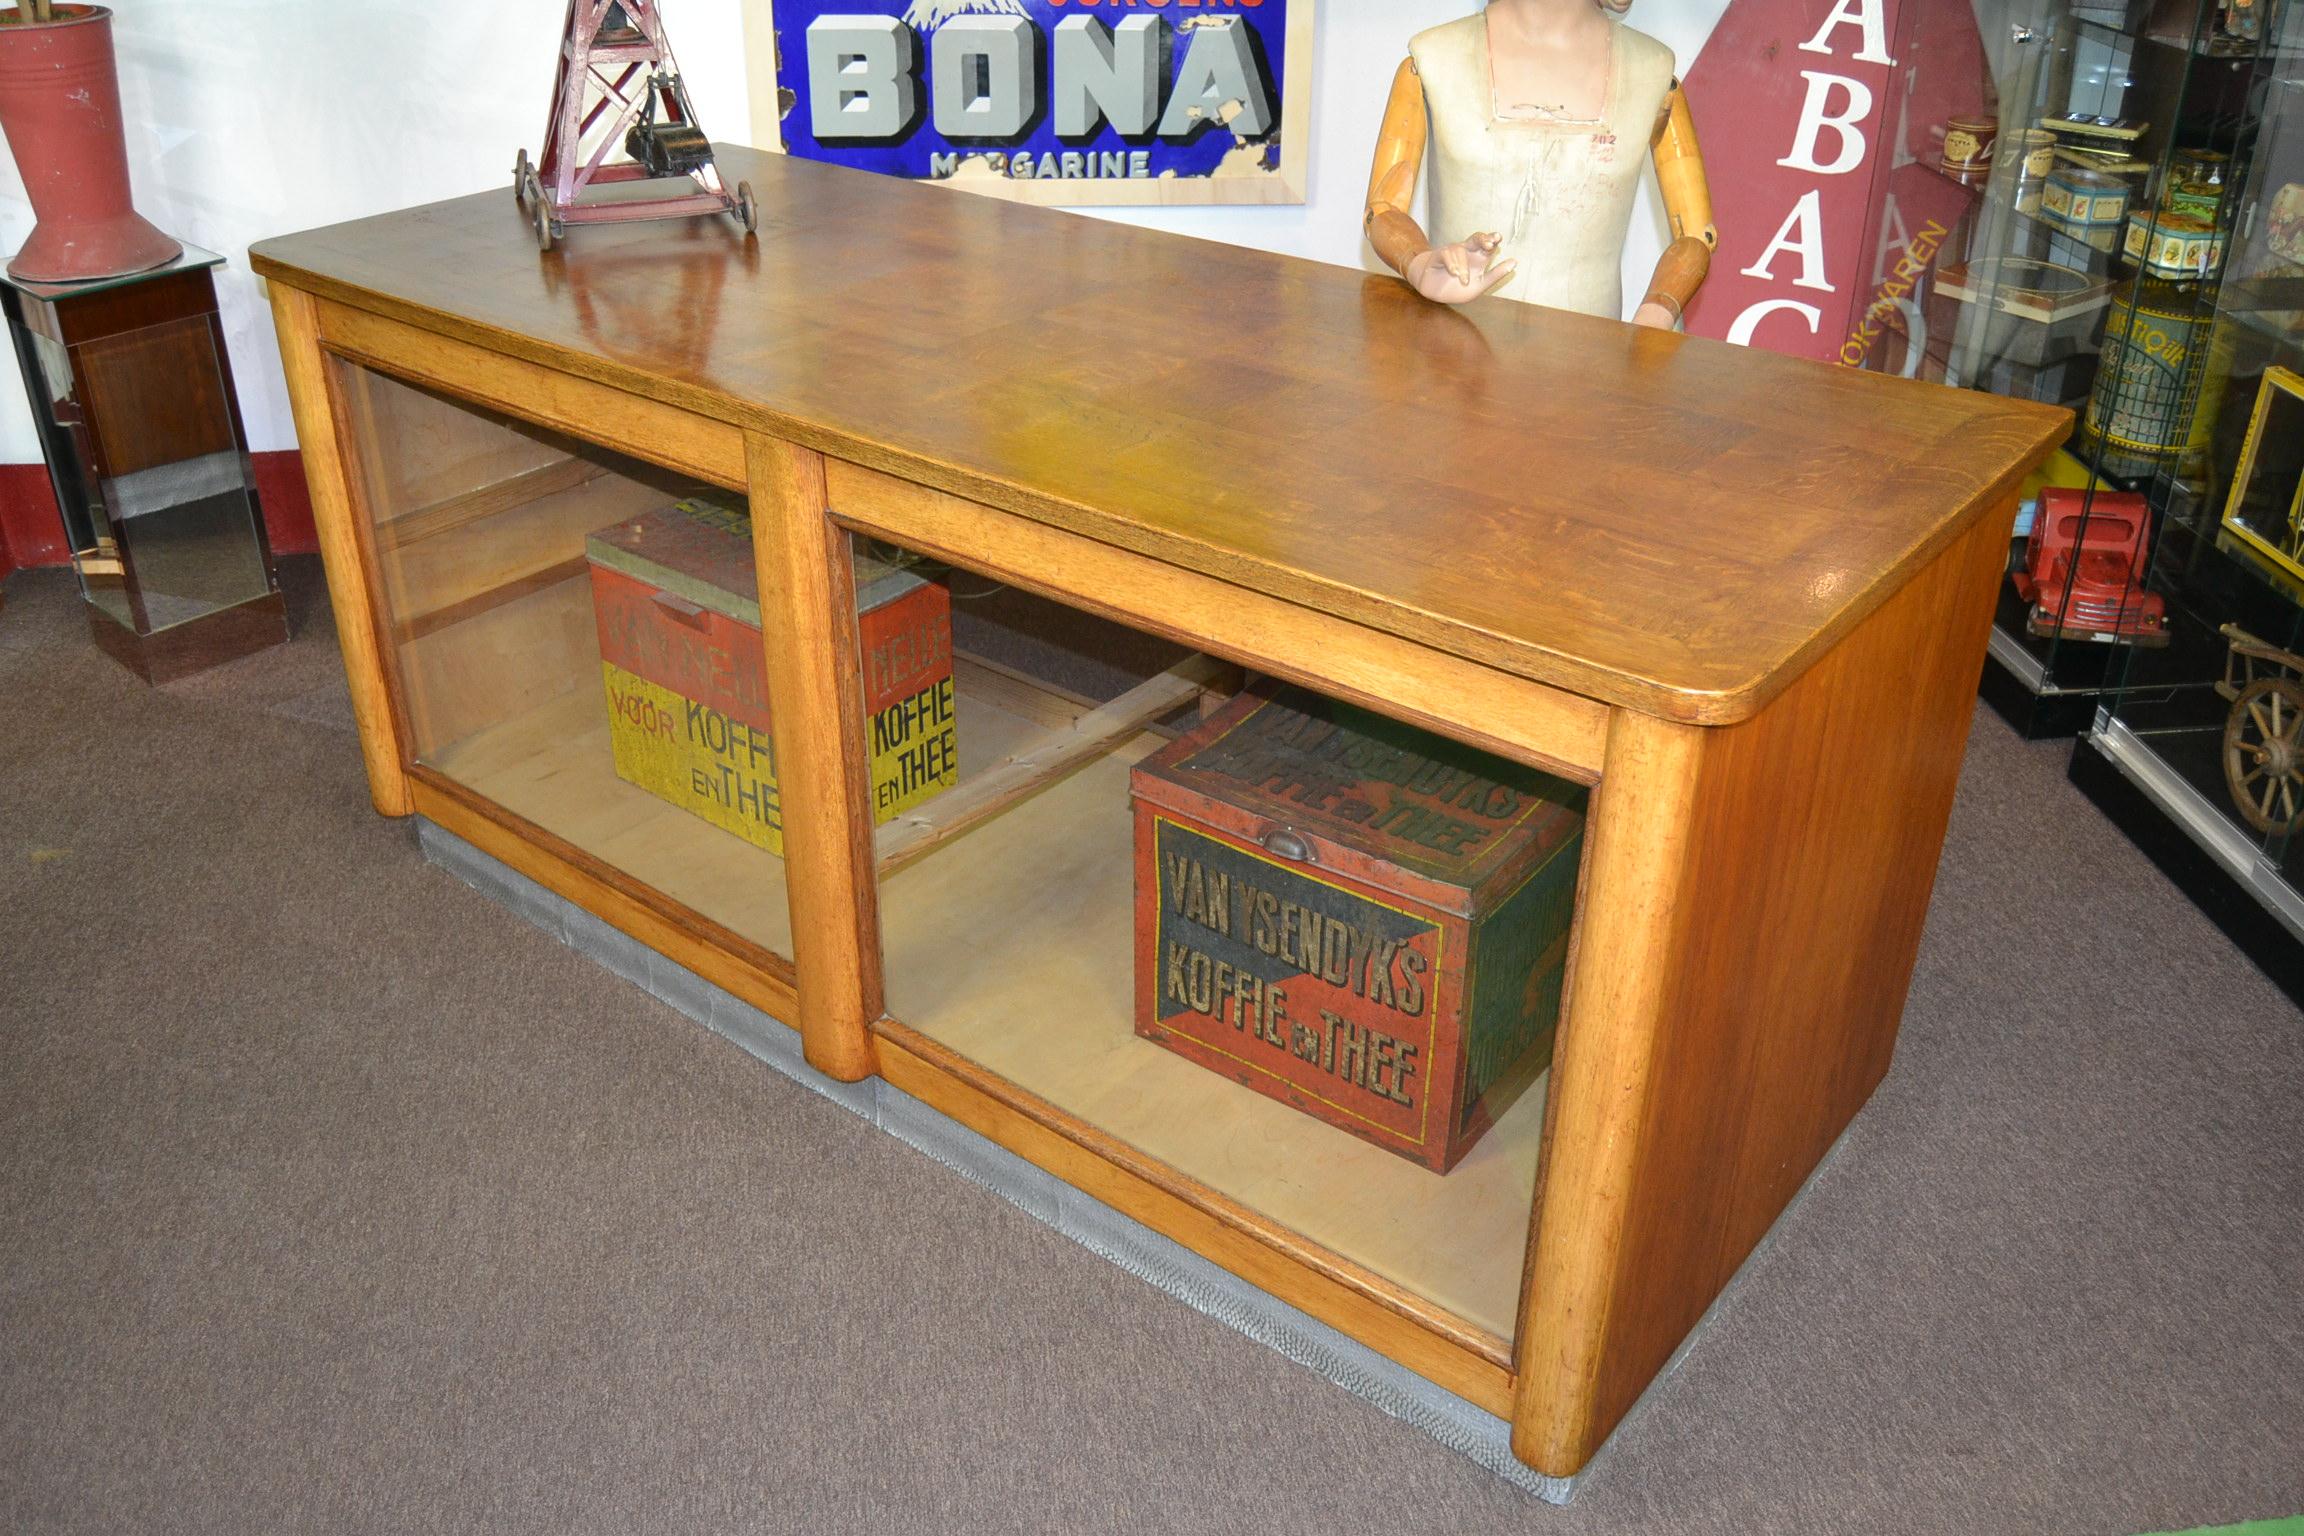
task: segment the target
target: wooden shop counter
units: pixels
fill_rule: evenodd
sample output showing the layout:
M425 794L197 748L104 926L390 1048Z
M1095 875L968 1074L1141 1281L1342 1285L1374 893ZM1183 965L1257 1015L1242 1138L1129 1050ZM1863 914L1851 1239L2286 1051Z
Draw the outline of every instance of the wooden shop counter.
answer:
M540 256L508 190L268 241L252 253L270 286L376 808L427 817L800 1031L807 1060L834 1078L889 1083L1512 1424L1516 1454L1555 1477L1585 1464L1880 1081L1892 1051L1961 758L2020 479L2065 435L2066 413L1497 301L1448 311L1384 278L727 148L721 169L759 195L757 243L723 220L586 228ZM1243 669L1290 681L1591 787L1552 1070L1445 1176L1421 1168L1133 1035L1129 770ZM622 671L593 606L587 541L707 487L751 513L747 591L662 591L661 631L721 635L693 687ZM859 650L857 547L950 591L957 756L920 800L888 776L893 728L863 702L888 657ZM762 633L773 719L726 690L758 658L724 638L742 620Z

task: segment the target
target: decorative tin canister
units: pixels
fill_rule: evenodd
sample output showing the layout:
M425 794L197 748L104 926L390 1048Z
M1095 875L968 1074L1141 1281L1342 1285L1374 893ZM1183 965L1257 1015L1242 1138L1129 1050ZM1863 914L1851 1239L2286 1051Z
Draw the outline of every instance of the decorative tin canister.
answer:
M2230 157L2212 150L2186 149L2177 151L2171 161L2167 191L2162 201L2165 211L2184 215L2213 226L2220 221Z
M2045 187L2056 163L2056 141L2054 135L2044 129L2020 129L2003 140L2003 146L1995 153L2002 162L2013 160L2017 168L2011 195L2017 211L2027 215L2038 215L2042 210Z
M741 512L699 498L652 512L591 537L587 545L615 765L620 778L774 853L782 854L782 826L749 518ZM957 781L957 731L953 693L950 602L946 588L858 555L855 572L862 641L862 673L876 820L884 821L950 787Z
M1998 130L1998 118L1987 116L1953 116L1946 123L1941 163L1944 170L1961 174L1988 170L1992 163Z
M1201 1065L1437 1172L1447 1172L1547 1065L1561 997L1582 837L1584 792L1571 784L1315 695L1265 682L1138 766L1131 779L1136 821L1137 1033Z
M2108 311L2096 379L2082 419L2081 438L2099 451L2099 466L2105 473L2131 479L2167 466L2197 465L2207 450L2229 363L2230 331L2214 322L2213 303L2197 294L2198 284L2149 279L2135 283Z
M2129 260L2137 262L2151 275L2172 280L2196 279L2213 276L2223 266L2224 234L2210 222L2186 213L2164 210L2137 214L2128 224L2123 250Z
M2046 129L2030 128L2018 131L2014 137L2014 147L2020 154L2020 170L2023 179L2045 181L2055 168L2057 139L2055 134Z
M2042 214L2049 222L2083 237L2116 233L2126 217L2131 193L2126 182L2112 175L2080 166L2060 164L2049 175L2042 194Z

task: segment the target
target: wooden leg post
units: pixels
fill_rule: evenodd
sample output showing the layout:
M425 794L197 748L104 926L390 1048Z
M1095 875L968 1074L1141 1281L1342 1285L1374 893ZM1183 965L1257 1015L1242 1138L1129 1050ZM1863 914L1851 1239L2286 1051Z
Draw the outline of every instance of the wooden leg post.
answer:
M778 439L754 434L746 439L752 513L780 795L803 1051L811 1066L840 1081L859 1081L879 1071L871 1027L883 1011L877 891L855 593L848 535L830 519L823 457Z
M383 816L402 817L413 812L404 745L385 676L383 643L363 558L357 508L346 479L347 455L339 434L325 358L320 348L315 299L301 291L276 282L269 286L281 353L373 804Z
M1684 894L1691 812L1704 731L1620 710L1612 716L1602 777L1591 806L1580 924L1554 1070L1545 1155L1515 1349L1514 1452L1521 1460L1556 1476L1578 1471L1597 1439L1593 1418L1610 1304L1615 1298L1627 1190L1635 1174L1653 1059L1672 974L1670 958Z
M1523 1459L1552 1476L1580 1470L1764 1235L1887 1072L1918 949L2006 553L2011 504L1982 520L1751 720L1711 729L1670 724L1619 711L1612 718L1591 816L1581 922L1555 1064L1536 1219L1515 1350L1514 1448Z

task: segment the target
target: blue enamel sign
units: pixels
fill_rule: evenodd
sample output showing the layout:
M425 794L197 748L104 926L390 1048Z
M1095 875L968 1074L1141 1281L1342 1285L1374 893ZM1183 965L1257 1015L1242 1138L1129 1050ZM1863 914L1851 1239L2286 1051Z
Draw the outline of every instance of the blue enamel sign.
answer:
M1291 48L1308 49L1310 0L774 0L781 132L789 153L913 179L1048 184L991 188L1048 202L1180 200L1175 180L1201 182L1212 202L1301 200L1301 166L1283 163Z

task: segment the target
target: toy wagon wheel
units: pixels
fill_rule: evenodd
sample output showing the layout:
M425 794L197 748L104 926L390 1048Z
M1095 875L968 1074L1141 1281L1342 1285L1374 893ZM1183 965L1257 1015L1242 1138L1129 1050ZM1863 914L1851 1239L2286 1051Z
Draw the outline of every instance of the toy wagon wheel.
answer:
M531 210L533 226L540 251L548 252L553 248L554 232L549 201L540 197L534 201Z
M533 168L524 146L518 153L514 168L514 192L516 200L525 212L531 199L531 185L535 178Z
M2242 691L2228 715L2224 736L2224 773L2237 810L2250 827L2269 834L2289 835L2304 827L2304 685L2283 675L2258 679Z
M758 225L758 211L756 199L749 182L739 182L736 211L741 225L747 234L756 234Z

